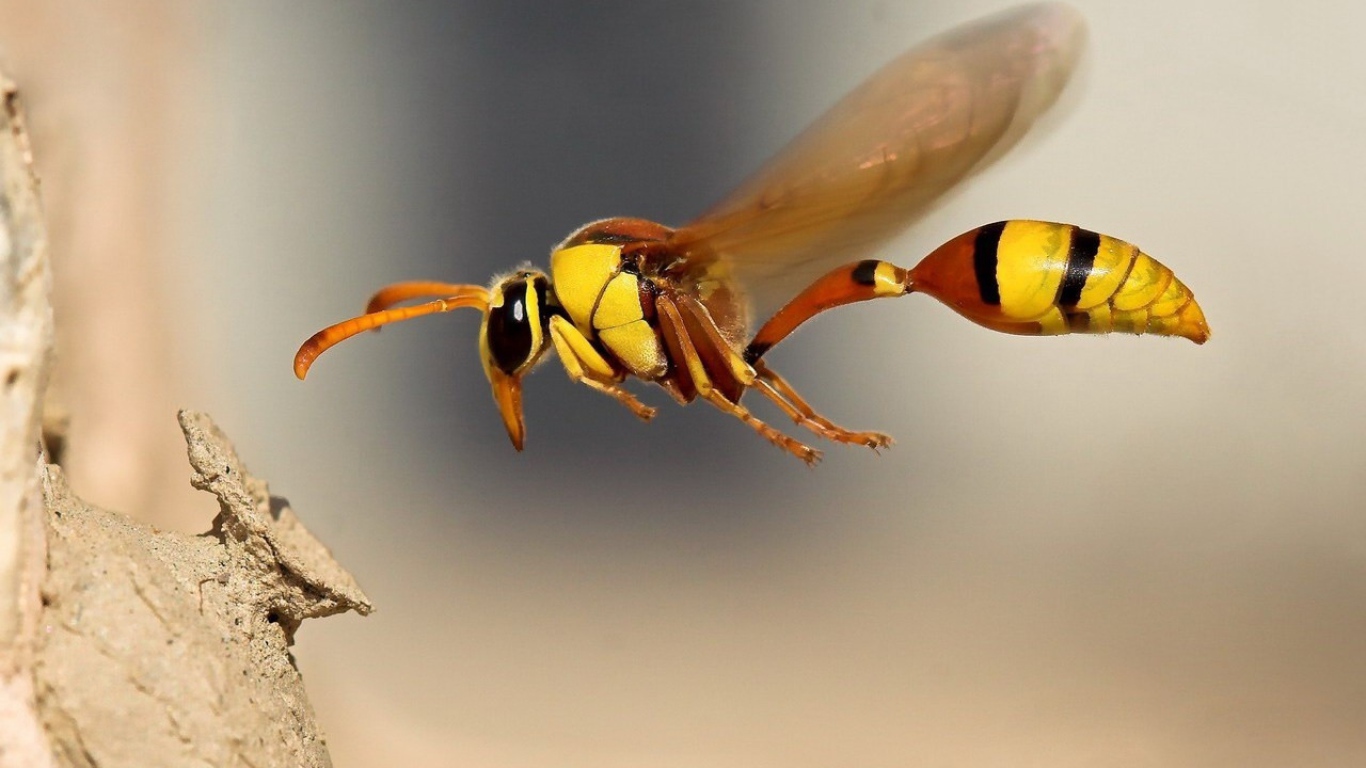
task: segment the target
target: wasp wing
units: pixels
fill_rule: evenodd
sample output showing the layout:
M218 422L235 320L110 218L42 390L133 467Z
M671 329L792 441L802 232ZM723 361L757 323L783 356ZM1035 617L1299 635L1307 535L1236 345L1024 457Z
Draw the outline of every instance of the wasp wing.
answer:
M1036 118L1056 100L1076 64L1085 40L1084 24L1076 11L1059 3L1023 6L973 22L928 40L891 62L835 105L721 203L673 236L690 263L721 266L745 288L796 288L786 284L837 263L856 259L903 230L941 194L1014 144Z

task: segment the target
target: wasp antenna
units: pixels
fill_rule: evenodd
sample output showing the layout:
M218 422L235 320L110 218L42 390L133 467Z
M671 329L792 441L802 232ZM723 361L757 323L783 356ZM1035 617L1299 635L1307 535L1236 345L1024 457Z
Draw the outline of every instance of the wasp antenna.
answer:
M483 286L454 284L431 281L407 281L393 284L383 287L370 298L365 311L368 314L383 311L405 301L421 298L433 299L456 296L479 295L487 296L487 291Z
M460 308L471 307L487 313L490 298L487 290L478 286L452 286L463 290L459 293L421 305L372 312L329 326L310 337L299 349L294 358L294 373L302 381L316 358L329 348L359 333L386 325L430 314L445 312ZM426 285L438 285L433 282Z

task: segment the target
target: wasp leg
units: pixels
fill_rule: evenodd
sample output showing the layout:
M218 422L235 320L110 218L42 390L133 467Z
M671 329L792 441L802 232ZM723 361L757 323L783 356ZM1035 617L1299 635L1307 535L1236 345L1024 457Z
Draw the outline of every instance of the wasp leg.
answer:
M694 349L708 373L711 384L732 402L739 402L746 388L753 385L757 376L756 372L733 348L731 344L722 334L707 310L698 299L685 293L677 293L671 298L683 322L683 327L693 342Z
M876 451L881 448L889 447L894 442L891 436L880 432L864 431L852 431L835 424L819 414L798 394L784 378L769 368L761 361L756 361L754 367L758 377L755 386L798 424L818 435L835 442L863 445Z
M669 348L677 349L682 361L674 360L676 366L680 364L698 394L718 409L743 421L767 440L811 465L819 461L821 453L780 432L751 414L746 408L726 398L713 383L703 358L690 335L679 308L669 296L661 295L656 298L656 308L659 313L661 331L668 336ZM715 349L710 338L699 339L708 344L707 352L709 357L721 352L736 354L727 347L722 350ZM698 319L692 316L695 325Z
M695 396L691 398L682 390L677 381L667 378L656 381L679 405L685 406L691 403Z
M754 364L770 349L792 333L798 326L821 312L846 304L878 298L903 296L913 290L908 271L887 262L875 260L865 260L840 267L818 279L776 313L760 328L744 352L744 361Z
M656 409L641 402L618 384L620 376L612 366L571 323L559 315L551 317L549 325L550 335L560 360L571 380L614 398L643 420L649 421L656 415Z

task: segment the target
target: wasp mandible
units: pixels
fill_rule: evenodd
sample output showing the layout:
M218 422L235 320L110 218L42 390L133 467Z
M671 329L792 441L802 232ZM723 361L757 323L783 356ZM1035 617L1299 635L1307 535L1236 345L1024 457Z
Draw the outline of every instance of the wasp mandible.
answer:
M893 442L885 433L846 430L820 415L762 357L800 325L825 310L859 301L925 292L986 329L1025 335L1120 332L1184 337L1200 344L1209 338L1208 325L1190 290L1161 264L1129 243L1072 225L1018 220L991 223L950 240L909 270L864 256L904 229L940 195L1015 143L1034 120L1054 103L1076 65L1086 35L1079 14L1064 5L1042 4L1010 9L930 39L894 60L852 91L721 203L681 229L630 217L605 219L583 226L551 250L549 274L528 268L497 278L487 287L424 281L393 284L375 293L363 315L326 328L301 345L293 364L300 380L321 352L358 333L415 317L467 307L481 311L480 357L508 434L519 452L525 440L521 381L552 347L571 379L613 398L646 421L656 413L622 386L629 376L659 385L682 405L701 398L809 464L821 453L756 418L740 401L747 390L757 390L797 424L828 440L879 449ZM808 284L749 336L752 292L803 277Z

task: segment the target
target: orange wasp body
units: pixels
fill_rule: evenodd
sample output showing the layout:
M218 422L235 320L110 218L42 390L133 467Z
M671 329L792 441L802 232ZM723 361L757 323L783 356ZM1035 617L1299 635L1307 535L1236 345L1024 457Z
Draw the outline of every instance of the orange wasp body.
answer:
M648 421L655 413L621 386L628 376L658 384L682 404L702 398L810 464L821 454L756 418L739 401L754 388L800 425L832 441L881 448L892 442L886 434L845 430L822 416L761 358L807 319L829 308L870 299L925 292L987 329L1026 335L1120 332L1180 336L1202 344L1210 332L1192 293L1164 266L1126 242L1070 225L1018 220L989 224L954 238L909 270L863 256L902 230L941 194L1013 144L1055 100L1075 65L1085 35L1080 18L1066 6L1044 4L1007 11L931 39L890 63L843 99L727 199L687 226L675 229L639 219L613 218L585 225L552 250L549 274L529 269L495 280L491 287L425 282L396 283L373 296L365 314L322 330L304 343L295 357L295 373L302 379L319 353L359 332L418 316L469 306L481 310L480 357L510 437L519 451L524 443L520 381L552 346L571 379L611 396ZM807 285L751 335L749 289L796 275L810 276L843 262ZM433 301L403 308L396 305L419 297Z

